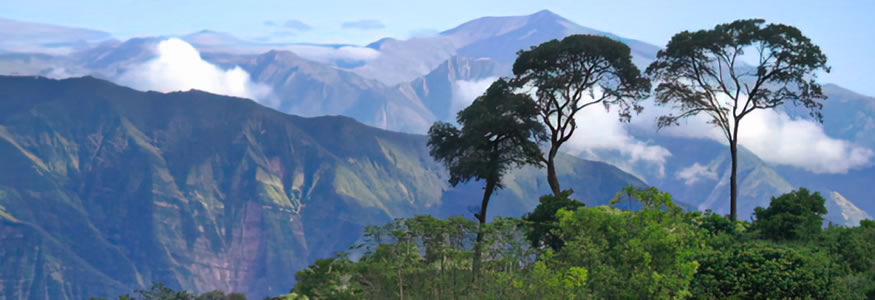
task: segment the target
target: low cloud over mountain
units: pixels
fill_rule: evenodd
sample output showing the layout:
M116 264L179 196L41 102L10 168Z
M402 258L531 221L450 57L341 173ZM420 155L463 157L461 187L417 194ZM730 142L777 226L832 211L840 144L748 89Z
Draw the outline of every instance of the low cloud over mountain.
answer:
M199 52L190 44L180 39L172 38L160 42L156 48L157 57L134 67L129 68L117 78L116 82L141 90L151 90L163 92L182 91L196 89L218 94L248 98L263 102L268 101L271 94L271 88L266 85L254 82L250 79L250 75L240 67L236 67L225 70L202 59Z
M816 173L845 173L852 169L870 166L873 150L855 144L849 141L828 136L821 125L812 120L799 117L792 117L782 110L760 110L747 115L740 124L739 144L747 148L766 162L797 167ZM706 138L725 143L725 139L718 128L706 123L710 117L701 115L681 122L681 126L662 129L666 134L683 137ZM649 122L653 122L653 118L642 118Z
M453 117L459 111L470 105L477 97L481 96L494 81L498 79L498 77L489 77L487 78L472 80L457 80L453 82L452 98L450 102L450 110Z

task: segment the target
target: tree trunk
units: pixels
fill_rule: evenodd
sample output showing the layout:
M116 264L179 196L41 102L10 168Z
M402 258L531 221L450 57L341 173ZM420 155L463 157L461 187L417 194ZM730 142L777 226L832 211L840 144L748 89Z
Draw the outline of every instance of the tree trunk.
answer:
M731 163L730 190L730 220L734 222L737 220L737 138L730 141L731 159Z
M401 269L400 266L397 270L397 274L399 282L399 289L400 299L402 300L404 299L403 280L401 274Z
M473 281L476 281L480 271L481 249L482 251L483 228L486 221L486 212L489 199L496 185L496 181L488 180L485 189L481 205L480 213L477 216L479 222L478 229L473 257L472 271L473 275Z
M558 146L560 145L554 143L551 148L548 154L547 165L547 175L548 183L554 195L558 197L561 191L557 175L556 174L555 161L555 157L558 152Z

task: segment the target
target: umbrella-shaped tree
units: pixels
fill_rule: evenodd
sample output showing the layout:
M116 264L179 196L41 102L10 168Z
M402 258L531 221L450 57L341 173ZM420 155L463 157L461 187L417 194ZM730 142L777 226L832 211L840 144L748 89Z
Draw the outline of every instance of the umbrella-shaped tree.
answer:
M718 127L729 143L732 163L730 181L730 218L736 220L737 186L737 148L739 137L739 124L744 117L756 110L774 108L790 101L805 107L816 120L822 122L822 100L826 99L820 84L816 81L818 70L828 71L827 59L818 46L814 44L795 27L779 24L767 24L759 18L718 25L712 29L693 32L685 31L677 34L670 40L665 49L658 51L657 60L647 68L646 73L659 83L656 89L656 104L669 105L678 110L679 114L670 114L659 117L657 126L662 127L678 124L678 120L703 113L710 117L710 123Z
M530 87L536 89L535 93L539 116L548 129L550 149L543 161L547 164L548 182L555 196L560 197L561 191L556 172L555 159L560 147L570 139L578 126L576 118L577 113L589 106L601 104L606 108L618 106L620 121L628 121L631 117L631 111L641 112L642 107L637 103L649 96L650 88L650 81L641 75L639 69L632 63L629 46L607 37L591 35L572 35L559 40L553 40L520 52L513 66L514 85L518 87Z
M500 79L491 85L483 95L474 100L472 104L457 114L457 121L461 128L445 122L436 122L429 130L428 144L431 156L445 164L450 174L449 183L454 186L472 179L486 181L479 213L475 215L480 225L475 246L473 270L475 281L479 273L482 238L482 228L486 220L486 213L490 197L495 189L502 188L501 178L514 167L541 164L542 153L539 147L539 142L545 139L544 129L538 118L536 103L526 94L514 93L506 80Z

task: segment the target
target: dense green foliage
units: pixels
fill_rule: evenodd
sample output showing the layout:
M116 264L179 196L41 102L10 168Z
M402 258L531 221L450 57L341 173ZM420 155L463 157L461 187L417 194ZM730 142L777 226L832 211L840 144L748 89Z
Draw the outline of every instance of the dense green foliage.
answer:
M564 245L564 241L561 236L557 235L558 221L556 214L560 209L571 210L575 210L579 207L584 206L581 202L569 198L574 190L566 190L561 192L559 196L551 194L542 196L539 200L540 202L533 212L524 215L522 219L530 224L526 233L526 237L532 246L536 248L543 246L547 246L555 250L559 250Z
M823 217L827 212L824 205L825 199L816 192L812 194L806 189L800 188L799 190L788 193L776 198L772 197L769 207L764 209L759 207L755 209L754 214L756 219L753 223L753 229L758 230L763 237L778 240L789 240L810 238L820 231L823 221Z
M689 295L688 287L698 266L692 256L700 246L698 229L685 221L686 216L681 209L673 204L669 195L652 188L640 190L630 188L635 199L646 205L639 211L623 211L609 207L583 208L573 212L562 210L557 214L560 220L559 232L569 240L562 249L554 254L547 252L550 264L566 268L583 267L590 273L586 286L587 293L601 299L615 297L627 299L662 298L677 298Z
M786 245L777 245L760 241L733 243L729 248L710 249L698 255L697 260L701 265L694 281L693 292L697 295L710 298L719 298L732 297L761 299L794 298L806 298L825 299L830 295L831 281L836 274L830 263L826 253L820 252L804 247L797 247Z
M858 227L817 228L807 240L774 240L763 236L756 224L736 222L710 212L685 212L672 203L671 196L652 188L640 189L629 186L617 195L628 197L641 204L640 210L621 210L609 206L585 207L569 199L570 193L562 193L563 197L545 196L536 212L555 211L554 219L528 216L523 219L497 218L484 227L484 267L481 279L471 284L472 247L477 225L461 216L442 220L426 216L398 220L381 227L368 227L363 240L349 251L332 258L320 260L298 274L294 293L314 299L585 299L766 299L785 298L810 299L866 299L875 295L875 242L875 222L865 221ZM807 212L788 211L782 214L764 215L754 223L801 215ZM774 199L771 207L781 207L777 202L800 195L800 190ZM554 248L547 243L551 239L560 239L563 246Z
M225 294L224 292L216 290L204 293L199 295L190 293L186 291L178 291L165 286L161 283L155 283L148 289L135 291L132 297L129 293L118 297L119 300L246 300L245 295L238 293ZM91 298L91 300L106 300L103 298Z

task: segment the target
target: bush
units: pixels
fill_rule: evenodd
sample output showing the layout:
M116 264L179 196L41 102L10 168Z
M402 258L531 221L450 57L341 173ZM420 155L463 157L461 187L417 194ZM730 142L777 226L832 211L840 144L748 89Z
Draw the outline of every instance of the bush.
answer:
M573 211L585 205L578 201L569 199L574 190L566 190L561 192L559 196L555 196L551 194L543 196L539 199L539 204L534 211L523 216L523 220L529 222L527 230L526 237L532 247L537 248L544 246L550 247L554 250L559 250L564 244L562 237L558 235L558 220L555 214L561 209Z
M784 246L762 241L735 244L728 249L717 249L706 251L697 257L700 267L692 283L693 294L700 298L719 299L731 297L745 299L776 299L780 298L823 299L830 295L832 281L838 277L837 269L833 267L826 254L803 246Z
M685 215L672 201L670 196L653 188L642 189L626 188L625 193L644 205L639 212L625 211L609 207L579 208L574 212L561 210L558 215L560 220L559 231L568 239L564 247L547 261L565 268L580 267L588 269L587 290L596 298L646 299L660 298L681 298L691 296L688 287L698 266L692 255L701 245L701 233L685 221Z
M824 204L825 200L816 192L812 194L805 188L800 188L799 190L788 193L776 198L772 197L769 207L765 209L758 207L754 210L755 220L753 224L753 229L759 232L762 237L775 240L801 240L813 238L821 229L823 222L823 216L827 211Z

